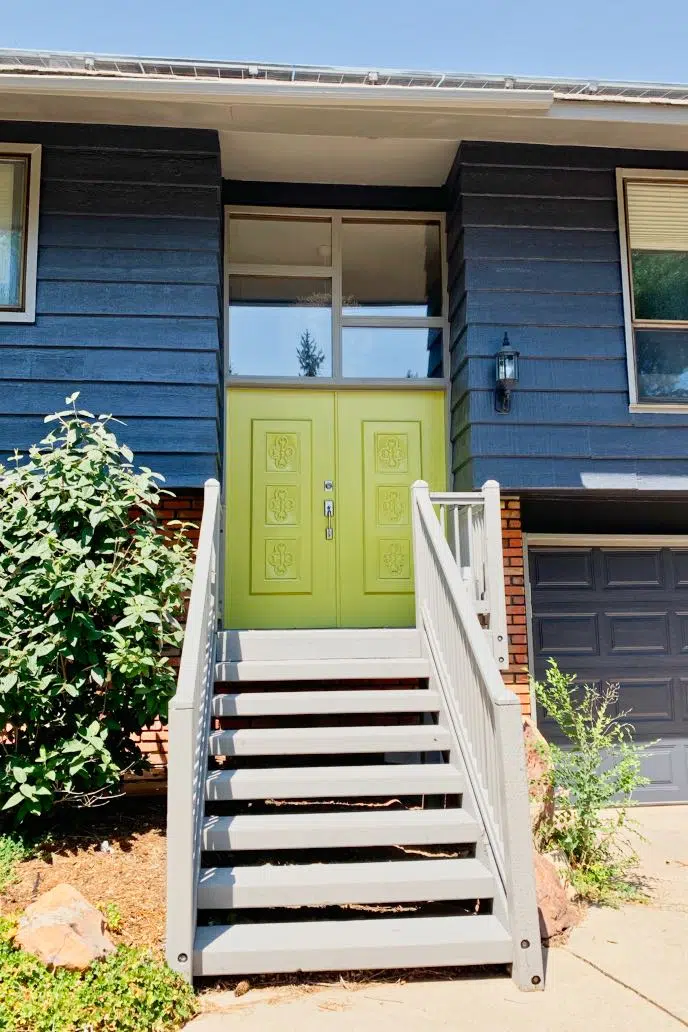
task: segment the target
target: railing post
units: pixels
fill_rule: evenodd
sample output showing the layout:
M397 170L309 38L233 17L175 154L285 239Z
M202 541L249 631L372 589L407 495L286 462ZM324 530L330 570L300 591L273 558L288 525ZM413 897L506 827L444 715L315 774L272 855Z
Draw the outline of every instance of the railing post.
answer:
M494 656L500 669L505 670L509 664L509 647L507 629L501 518L500 489L498 481L488 480L481 489L484 499L487 594L489 609L490 634Z
M412 533L414 572L415 608L416 618L416 628L420 630L422 626L422 598L425 581L424 572L425 555L421 547L421 535L419 531L419 505L424 497L429 498L429 484L422 480L416 480L411 487Z
M167 802L167 908L166 955L169 965L189 981L193 978L193 950L196 925L196 890L198 863L200 855L199 818L205 783L207 729L200 726L208 711L207 698L212 686L217 600L217 564L219 555L220 485L216 480L207 480L204 492L204 506L189 603L176 692L169 705L168 779Z

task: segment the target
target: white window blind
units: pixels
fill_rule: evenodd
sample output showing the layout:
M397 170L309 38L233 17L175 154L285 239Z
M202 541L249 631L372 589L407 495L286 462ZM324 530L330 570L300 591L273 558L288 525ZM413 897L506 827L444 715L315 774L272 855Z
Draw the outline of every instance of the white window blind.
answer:
M688 252L688 183L656 182L647 181L643 182L626 181L627 223L631 250L655 250Z

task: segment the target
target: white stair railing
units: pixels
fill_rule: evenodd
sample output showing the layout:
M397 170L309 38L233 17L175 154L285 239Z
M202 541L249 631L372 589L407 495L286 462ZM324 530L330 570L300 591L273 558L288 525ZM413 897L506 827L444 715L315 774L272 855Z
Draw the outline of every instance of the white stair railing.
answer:
M196 901L208 756L208 739L211 701L213 692L221 553L220 549L222 514L219 482L211 479L205 482L203 512L176 692L169 705L169 749L167 807L167 913L166 954L169 965L191 982L193 974L193 950L196 927Z
M451 550L433 506L438 496L431 496L427 484L419 480L412 487L412 502L417 626L431 666L431 682L441 693L444 714L453 736L454 750L466 771L468 786L463 805L475 808L485 830L485 856L497 877L502 900L498 904L514 942L513 978L523 990L543 987L543 968L534 880L528 792L520 706L517 697L506 688L476 611L472 588L476 578L464 576ZM486 553L501 544L501 528L496 542L486 518L484 540Z
M499 484L492 480L485 483L480 492L430 492L430 499L437 512L441 527L455 561L466 584L476 612L490 642L490 646L500 669L508 668L508 644L501 533L501 520Z

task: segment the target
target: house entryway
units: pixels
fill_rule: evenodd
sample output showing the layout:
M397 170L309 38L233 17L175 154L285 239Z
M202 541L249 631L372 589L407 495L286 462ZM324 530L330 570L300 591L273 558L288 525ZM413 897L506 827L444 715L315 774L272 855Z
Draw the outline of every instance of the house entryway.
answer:
M409 486L417 479L426 480L435 491L445 488L445 396L443 391L299 389L233 389L227 395L227 519L225 584L225 626L236 628L401 627L414 625L413 574Z

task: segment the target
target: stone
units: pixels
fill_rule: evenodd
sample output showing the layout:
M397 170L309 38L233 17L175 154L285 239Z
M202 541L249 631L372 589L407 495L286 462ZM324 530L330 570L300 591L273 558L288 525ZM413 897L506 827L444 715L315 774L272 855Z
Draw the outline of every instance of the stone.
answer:
M554 812L554 790L552 782L552 767L548 744L530 717L523 717L523 724L526 764L530 803L531 825L533 833L536 837L542 825L552 819Z
M578 923L581 914L568 897L566 890L552 861L545 856L534 851L534 862L537 901L542 942L548 943L551 939L561 935Z
M77 889L67 884L60 884L43 894L33 903L28 906L21 918L14 940L16 946L40 959L51 968L65 968L71 970L85 970L96 960L103 958L116 949L106 932L106 923L103 916Z

